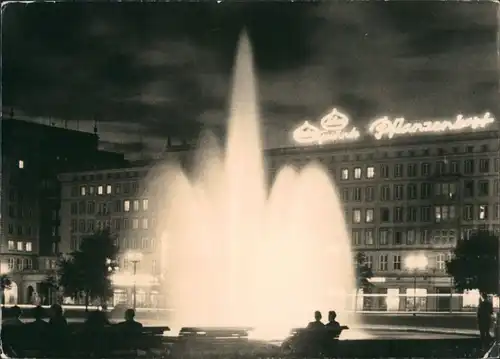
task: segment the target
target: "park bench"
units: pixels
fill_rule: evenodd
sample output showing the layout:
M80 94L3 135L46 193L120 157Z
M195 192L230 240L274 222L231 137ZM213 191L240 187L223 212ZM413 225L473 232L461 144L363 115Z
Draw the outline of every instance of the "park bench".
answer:
M175 357L182 356L187 353L194 352L200 352L207 353L218 352L221 347L225 347L226 349L235 345L248 342L248 333L251 328L239 327L183 327L179 332L179 334L172 344L172 355Z
M289 337L284 340L281 347L284 354L291 355L297 355L307 357L312 357L325 356L329 357L334 356L340 335L345 330L350 329L346 326L342 326L337 330L327 329L319 329L295 328L291 330Z
M163 339L164 332L171 330L167 327L144 327L141 332L128 332L114 325L109 325L96 332L85 332L80 328L68 329L68 333L64 334L65 338L55 337L49 330L35 333L29 326L22 325L18 326L4 326L2 330L4 349L10 357L88 357L97 355L108 357L137 357L139 353L148 354L155 354L154 356L166 356L166 346Z

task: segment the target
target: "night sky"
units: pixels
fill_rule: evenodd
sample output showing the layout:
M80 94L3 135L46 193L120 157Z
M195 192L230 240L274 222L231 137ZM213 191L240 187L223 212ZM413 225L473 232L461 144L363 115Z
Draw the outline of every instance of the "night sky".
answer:
M498 6L492 2L329 2L319 3L196 3L56 3L12 4L3 9L2 57L3 111L13 109L17 117L36 121L62 123L67 120L70 127L91 131L94 118L98 119L103 148L125 152L131 158L158 153L164 145L166 136L193 138L204 127L224 130L232 64L238 36L243 27L247 28L254 49L266 143L266 147L287 145L287 132L306 119L315 120L334 106L343 108L359 126L380 115L403 115L410 120L451 117L462 111L470 115L490 110L499 118L497 27Z

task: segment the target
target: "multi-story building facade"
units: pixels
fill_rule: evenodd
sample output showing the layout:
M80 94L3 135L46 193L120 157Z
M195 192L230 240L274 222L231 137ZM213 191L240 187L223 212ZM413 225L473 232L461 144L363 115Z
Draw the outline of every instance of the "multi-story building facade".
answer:
M314 160L323 164L328 170L344 206L345 220L349 227L354 252L363 252L375 275L371 299L357 305L366 309L385 310L456 310L464 306L477 305L477 297L464 295L453 297L453 282L446 272L445 263L449 259L458 238L468 238L474 229L488 229L500 233L499 171L500 167L498 133L496 129L490 131L434 133L398 137L397 132L383 138L375 139L366 137L359 141L329 145L303 145L292 148L276 149L268 152L268 163L272 174L286 163L299 168ZM423 268L412 268L407 264L416 258L423 263ZM489 125L494 121L487 116Z
M365 300L357 305L373 310L457 310L476 303L476 298L465 295L453 295L453 284L445 269L445 261L449 259L458 238L468 238L474 229L485 228L500 232L499 172L500 168L499 145L497 131L485 130L479 132L420 134L385 139L346 142L338 141L330 145L303 145L264 151L271 180L286 163L300 169L311 161L318 161L328 170L344 209L344 219L348 223L353 252L363 252L374 273L372 294L365 293ZM150 169L143 167L109 171L65 174L61 176L63 187L61 214L61 234L65 253L76 248L80 237L98 226L107 226L121 233L120 245L124 250L140 249L146 252L143 270L159 274L158 239L153 239L155 234L148 231L156 219L147 197L141 196L141 180ZM409 258L426 259L422 268L409 268ZM104 211L107 217L99 218Z
M98 150L99 136L95 133L88 133L7 118L2 120L1 127L2 139L0 241L0 256L2 273L8 272L14 283L13 288L6 292L6 302L30 303L44 292L42 284L49 271L55 269L55 257L59 251L59 229L60 185L56 175L62 171L78 170L114 166L123 167L126 163L123 155Z
M118 261L119 272L114 278L116 286L114 290L113 304L125 302L131 303L133 294L130 281L134 266L129 257L130 252L141 253L142 257L136 265L136 275L142 277L137 282L136 300L138 306L155 307L161 305L164 297L160 287L162 270L161 241L157 239L156 229L157 211L155 207L156 201L150 199L145 187L153 165L143 165L139 167L128 167L105 170L63 173L58 176L62 186L60 216L61 220L60 233L62 239L60 248L61 254L68 254L78 249L83 238L98 230L108 228L116 237L119 250ZM184 161L188 152L184 145L177 148L170 148L168 156Z

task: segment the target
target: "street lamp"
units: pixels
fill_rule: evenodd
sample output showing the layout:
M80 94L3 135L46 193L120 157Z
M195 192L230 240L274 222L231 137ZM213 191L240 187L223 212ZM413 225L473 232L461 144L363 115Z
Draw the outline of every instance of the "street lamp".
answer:
M428 264L428 260L426 256L422 254L414 254L416 255L411 255L406 258L405 265L407 269L413 272L414 276L413 298L414 302L414 316L416 311L416 293L417 275L418 271L426 270Z
M128 252L127 254L127 258L133 265L133 308L135 311L136 305L136 295L137 291L136 286L136 273L137 263L141 261L143 256L142 253L138 252Z

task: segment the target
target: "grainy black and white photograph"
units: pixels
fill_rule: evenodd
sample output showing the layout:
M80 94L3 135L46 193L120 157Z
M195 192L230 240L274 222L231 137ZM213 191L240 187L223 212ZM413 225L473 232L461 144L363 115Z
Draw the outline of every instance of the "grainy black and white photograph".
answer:
M212 359L243 358L494 358L499 356L500 316L500 148L498 118L500 111L499 4L492 1L206 1L194 2L3 2L1 19L0 350L1 358L117 358Z

